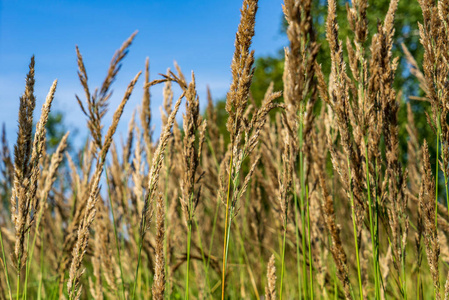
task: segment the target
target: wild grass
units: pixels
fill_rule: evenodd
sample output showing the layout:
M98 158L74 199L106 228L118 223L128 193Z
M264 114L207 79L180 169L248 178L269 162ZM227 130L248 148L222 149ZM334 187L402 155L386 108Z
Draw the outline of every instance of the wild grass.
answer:
M391 0L388 11L371 34L368 28L369 3L364 0L355 0L347 4L347 25L337 22L338 0L329 0L325 26L331 61L319 61L312 1L285 0L283 7L289 44L285 51L283 91L275 91L273 83L268 86L263 99L254 99L251 92L255 52L251 48L258 6L258 0L244 0L231 65L232 78L226 100L226 131L220 128L222 112L215 106L210 90L205 100L199 96L194 73L187 79L178 65L150 82L149 59L144 65L143 97L131 120L125 141L118 147L114 138L117 127L139 81L141 71L131 80L106 132L104 126L112 96L111 87L137 33L132 34L114 54L101 88L91 89L81 50L76 48L79 79L86 98L75 97L85 116L89 132L85 143L78 149L68 150L69 133L65 134L52 154L46 151L46 124L57 89L57 80L51 87L37 122L33 119L35 107L35 59L31 59L19 110L17 136L12 157L3 126L0 154L0 242L1 250L0 299L277 299L449 299L449 194L448 189L449 167L449 1L418 1L424 16L419 32L425 56L420 66L403 44L403 52L424 96L405 99L395 85L399 58L393 56L395 34L394 25L398 1ZM162 128L159 138L153 136L150 88L163 83ZM414 121L418 114L425 114L436 141L434 155L427 142L434 137L420 137ZM350 27L355 34L344 42L340 40L339 29L346 25ZM412 111L413 100L429 102L429 111ZM404 107L407 115L406 124L398 117ZM201 101L208 101L206 113L200 111ZM177 115L183 102L186 106L182 119ZM323 64L331 65L330 74L325 74ZM173 85L179 86L180 94L175 96Z

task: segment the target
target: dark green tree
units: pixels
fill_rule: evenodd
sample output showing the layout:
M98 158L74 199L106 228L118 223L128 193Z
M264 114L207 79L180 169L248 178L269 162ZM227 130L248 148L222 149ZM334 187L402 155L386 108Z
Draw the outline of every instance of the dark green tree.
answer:
M47 150L50 154L57 148L63 136L67 133L68 129L64 119L64 115L61 111L57 111L49 114L48 120L46 125L47 135ZM70 142L71 138L75 135L71 133L68 140L68 146L67 150L71 148Z

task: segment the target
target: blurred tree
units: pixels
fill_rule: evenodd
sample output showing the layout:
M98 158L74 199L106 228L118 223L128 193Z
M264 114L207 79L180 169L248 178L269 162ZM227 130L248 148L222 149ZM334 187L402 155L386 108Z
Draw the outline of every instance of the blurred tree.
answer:
M64 121L64 114L60 111L56 111L49 114L48 120L46 125L47 135L47 152L52 153L56 149L60 142L62 138L68 131L67 127ZM71 134L68 139L68 145L67 149L70 150L70 140L73 135Z
M283 75L284 67L283 50L276 56L258 57L255 62L255 68L253 80L251 88L251 92L253 97L256 101L256 103L260 104L269 85L272 81L274 84L274 90L276 91L283 90Z

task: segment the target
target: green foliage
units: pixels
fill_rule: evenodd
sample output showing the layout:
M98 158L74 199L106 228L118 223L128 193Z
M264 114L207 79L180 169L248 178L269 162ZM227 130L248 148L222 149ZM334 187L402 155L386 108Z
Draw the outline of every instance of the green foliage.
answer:
M254 75L251 87L251 92L256 104L260 105L266 91L270 83L273 82L274 84L274 90L277 91L283 90L283 83L282 76L283 78L284 65L283 52L279 50L279 54L275 57L270 56L257 58L255 62L255 68Z
M64 122L64 114L59 111L49 113L48 121L46 125L47 135L47 151L52 152L56 149L60 142L62 138L68 130L66 125ZM68 145L70 149L70 135Z
M217 120L216 124L219 130L220 134L222 134L224 138L224 141L226 145L230 142L229 132L227 131L226 124L228 115L226 109L225 110L226 103L226 99L222 99L218 101L217 101L214 107L216 111L217 119Z

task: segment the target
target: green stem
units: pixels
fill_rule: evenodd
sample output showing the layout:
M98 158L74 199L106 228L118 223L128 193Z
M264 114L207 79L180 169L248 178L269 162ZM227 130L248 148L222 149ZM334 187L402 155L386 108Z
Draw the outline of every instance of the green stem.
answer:
M122 282L121 287L123 299L127 299L125 297L125 292L124 287L125 283L123 274L123 270L121 260L120 248L116 224L115 217L112 200L109 183L109 179L106 165L105 163L104 170L107 184L108 188L108 195L112 218L115 240L117 253L117 257L119 264L121 280Z
M227 194L226 206L225 225L224 246L223 253L223 257L222 278L222 300L224 300L225 292L225 281L226 267L228 248L229 235L228 228L228 222L230 228L229 212L230 206L229 208L230 201L231 179L232 170L233 158L233 154L231 151L231 155L229 169L228 187Z
M220 203L217 201L213 225L210 242L209 245L209 252L208 250L209 255L207 259L206 276L207 277L210 264L210 254L212 249L214 236L216 227L216 222L218 218L219 206Z
M310 290L311 299L314 299L314 290L313 285L314 279L313 281L312 263L311 244L310 224L310 217L309 204L308 187L306 187L307 214L307 218L308 236L307 235L308 243L308 256L309 262Z
M302 152L303 142L303 121L302 114L301 112L300 119L299 139L300 155L299 169L300 175L300 185L301 189L300 194L301 216L302 228L302 250L303 258L302 271L303 277L304 295L304 299L307 299L308 290L307 271L305 254L304 252L306 248L306 229L305 206L305 179L303 151ZM309 264L311 263L309 260Z
M165 176L164 197L165 204L164 208L165 212L164 232L166 232L167 234L168 228L168 212L169 208L168 197L168 193L169 171L169 167L168 160L165 160L166 173ZM168 234L164 235L164 255L165 273L166 283L165 281L166 287L165 291L170 291L170 280L166 280L168 279L170 275L169 264L167 257L168 257L168 239L167 235ZM167 292L165 296L169 296Z
M351 207L353 223L354 239L356 254L357 267L358 279L360 293L360 300L363 300L363 292L361 274L360 260L359 255L359 251L357 235L357 229L355 211L355 207L353 194L352 189L352 178L350 166L349 157L347 157L348 168L349 172L349 176L350 184L349 183L350 195Z
M446 195L446 206L448 209L448 217L449 215L449 198L448 181L448 177L446 171L447 165L443 166L443 171L445 187ZM444 164L445 158L444 152L444 148L441 153L442 157L442 160ZM443 145L442 147L444 147Z
M135 299L135 295L136 291L138 274L139 274L139 270L141 259L141 255L144 237L145 219L145 218L143 215L142 225L140 229L139 242L138 256L138 260L135 274L132 295L131 299Z
M298 207L298 200L296 192L296 186L295 188L294 198L295 212L295 225L296 245L296 259L297 263L298 283L298 297L301 297L302 291L303 291L301 281L301 271L299 244L299 229L298 222L299 218Z
M438 226L437 222L438 214L438 188L439 170L439 143L440 131L438 130L437 137L436 156L436 164L435 183L435 188L436 192L435 201L435 224L436 228ZM438 123L438 127L439 129L439 121Z
M19 255L18 264L17 281L17 288L16 295L16 299L19 299L20 293L20 272L21 260Z
M365 137L365 159L366 165L367 187L367 191L369 206L369 214L370 230L371 238L373 253L373 267L375 283L375 299L380 299L380 292L378 278L378 267L377 252L376 241L378 233L374 231L374 219L372 209L373 204L371 198L370 177L369 168L368 153L368 149L367 140Z
M287 228L286 230L287 223L287 219L286 221L287 216L285 216L284 226L283 235L282 249L281 268L281 272L280 291L280 295L279 299L282 300L283 283L284 279L285 261L285 254L286 236Z
M189 298L189 277L190 261L191 235L191 220L189 220L188 223L188 227L187 246L187 268L186 285L185 300L188 300Z
M197 234L199 242L200 249L203 263L203 266L205 270L205 274L207 271L207 262L205 257L204 250L202 245L202 241L201 237L200 230L196 217L193 218L193 219L195 223L196 231L197 229ZM209 278L206 273L206 279L208 286L208 292L210 295L211 287L210 282L210 278Z
M29 251L29 255L27 256L26 267L25 282L24 299L26 299L27 295L26 296L27 290L27 285L30 267L31 260L33 256L36 242L39 230L40 224L42 220L42 219L46 201L47 203L47 198L45 198L42 202L38 215L37 221L36 222L35 231L32 244L31 245L31 249L29 249L29 244L30 234L28 231L27 244L27 251Z
M405 249L402 249L402 264L403 288L403 296L405 300L408 298L407 295L407 279L405 271L406 271L406 264Z
M210 281L208 274L210 263L210 258L213 244L216 226L220 204L219 200L218 202L217 200L214 217L211 236L210 240L209 245L207 261L205 274L206 278ZM217 173L221 172L220 171L220 166L216 158L215 150L214 149L209 138L207 136L206 140L217 168ZM209 283L209 293L211 294L212 292L211 288Z
M418 268L417 283L417 295L416 299L420 300L418 299L420 299L420 268Z
M257 300L259 300L260 296L257 290L257 286L256 286L252 270L251 271L250 262L247 253L244 243L244 237L242 236L241 229L238 225L238 223L236 223L236 231L238 235L238 239L240 243L241 254L242 252L243 254L243 258L245 263L247 267L248 273L250 277L250 281L252 282L253 290Z
M44 257L43 252L44 246L43 248L44 243L44 239L42 239L41 243L42 243L41 247L40 256L40 276L38 290L37 300L41 300L42 298L42 290L44 271L44 262L43 264Z
M26 299L27 297L28 280L28 276L30 268L30 267L29 263L33 256L33 252L32 250L29 256L27 256L25 267L26 268L25 275L24 290L22 295L22 299ZM30 240L30 231L28 231L27 234L27 251L28 251ZM36 236L36 235L35 235L34 240L35 242ZM33 249L34 251L34 242L33 244ZM37 234L37 231L36 232Z
M7 266L7 262L4 247L2 235L1 228L0 229L0 242L1 246L3 263L5 276L7 284L8 290L8 292L10 300L12 300L12 292L10 284L9 275Z

